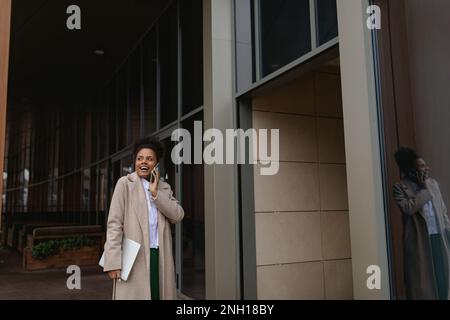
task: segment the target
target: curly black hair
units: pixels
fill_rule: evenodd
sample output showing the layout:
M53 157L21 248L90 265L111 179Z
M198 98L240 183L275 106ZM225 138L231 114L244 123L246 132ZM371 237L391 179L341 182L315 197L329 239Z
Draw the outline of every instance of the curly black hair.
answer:
M408 173L416 168L416 163L417 159L421 158L413 149L407 148L400 148L395 154L395 159L400 169L403 174L408 175Z
M165 152L165 148L162 142L156 138L144 137L135 142L133 150L133 156L135 160L137 158L136 157L140 150L147 148L153 150L155 153L157 158L157 162L159 162L163 157L164 159Z

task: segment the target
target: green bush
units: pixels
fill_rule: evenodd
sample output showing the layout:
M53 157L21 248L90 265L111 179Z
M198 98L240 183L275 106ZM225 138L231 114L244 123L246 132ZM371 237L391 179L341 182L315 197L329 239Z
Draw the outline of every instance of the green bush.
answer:
M79 236L81 237L71 238L67 238L60 241L60 248L65 251L73 250L78 249L84 246L90 246L94 244L94 241L90 239L85 236Z
M59 250L59 242L55 240L49 240L32 247L32 254L33 258L40 260L42 260L50 256L57 254Z
M84 246L91 246L96 242L84 236L67 238L60 240L50 240L42 242L32 247L32 255L34 259L42 260L50 256L56 255L60 250L65 251L69 251L78 249Z

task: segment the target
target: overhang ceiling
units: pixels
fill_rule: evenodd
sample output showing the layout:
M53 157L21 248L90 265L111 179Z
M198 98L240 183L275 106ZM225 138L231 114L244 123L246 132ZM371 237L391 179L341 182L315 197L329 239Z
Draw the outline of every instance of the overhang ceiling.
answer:
M123 1L89 0L13 0L12 15L8 96L10 101L25 101L38 105L50 104L64 106L79 103L91 94L98 91L110 79L138 41L160 15L171 1L167 0L129 0ZM66 13L67 7L74 4L81 8L81 30L67 30L66 21L70 14ZM106 53L101 56L93 54L98 48Z

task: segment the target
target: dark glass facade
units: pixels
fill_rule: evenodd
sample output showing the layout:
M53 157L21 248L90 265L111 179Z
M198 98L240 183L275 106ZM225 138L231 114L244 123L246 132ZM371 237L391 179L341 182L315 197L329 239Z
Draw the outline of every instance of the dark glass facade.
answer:
M93 95L81 103L71 101L70 97L65 101L43 105L20 102L8 104L7 133L5 157L2 227L6 229L28 223L84 225L101 225L105 228L110 200L118 178L134 171L132 145L136 139L148 135L161 138L167 145L166 159L163 166L164 174L185 210L188 222L191 216L203 221L203 181L199 173L190 185L177 185L178 181L183 181L183 171L191 178L189 166L179 171L171 161L171 148L175 144L169 140L171 131L194 120L202 120L203 90L202 0L197 0L189 7L181 1L173 1L159 19L147 31L106 83L99 83ZM185 285L188 294L195 292L195 298L204 299L204 225L194 228L173 227L174 238L195 239L197 270L203 274ZM193 207L190 200L194 191L200 202ZM185 264L176 268L184 272L192 266ZM187 113L194 118L185 119L181 116ZM174 257L179 264L186 258ZM177 284L183 293L184 288Z

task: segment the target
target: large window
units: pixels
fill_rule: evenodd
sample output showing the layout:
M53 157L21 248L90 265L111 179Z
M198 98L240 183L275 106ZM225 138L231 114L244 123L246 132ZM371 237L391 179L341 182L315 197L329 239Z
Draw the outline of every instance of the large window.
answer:
M158 91L157 82L157 66L158 62L157 49L157 35L155 27L145 38L143 44L143 88L144 110L143 127L144 125L144 134L147 135L156 131L157 119L157 89Z
M116 94L117 98L116 103L117 111L116 116L116 120L118 139L118 149L120 150L124 148L127 144L127 134L129 119L127 110L129 105L128 104L128 94L127 90L128 80L127 74L128 62L125 67L120 70L116 82Z
M182 37L182 113L186 114L203 105L203 39L202 0L193 0L191 1L180 1L180 18Z
M178 115L178 59L178 30L177 7L175 2L162 17L159 24L159 42L160 84L161 128L175 121Z
M260 36L259 40L261 46L260 51L262 76L265 76L275 71L311 50L311 34L310 17L309 0L261 0L259 3L259 22Z
M204 169L203 164L182 165L182 181L183 207L185 212L185 216L182 223L182 287L183 293L195 299L205 299L205 263L204 259L205 255L204 222ZM187 129L194 137L194 121L203 121L203 112L201 112L183 122L183 128ZM194 155L194 148L192 144L191 154Z
M316 1L318 33L318 40L319 46L329 41L338 36L337 11L337 7L336 0L322 0Z
M293 67L308 59L308 53L317 54L336 44L338 34L336 0L235 0L235 46L236 90L240 93L250 89L253 83L266 79L278 71L285 71L287 65Z
M128 89L129 94L130 132L128 144L132 143L136 140L141 136L141 124L140 122L141 116L141 53L140 46L135 51L130 58L130 69L129 76L130 82L129 91Z

